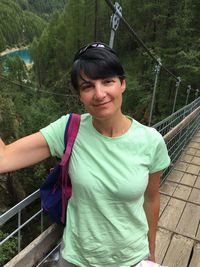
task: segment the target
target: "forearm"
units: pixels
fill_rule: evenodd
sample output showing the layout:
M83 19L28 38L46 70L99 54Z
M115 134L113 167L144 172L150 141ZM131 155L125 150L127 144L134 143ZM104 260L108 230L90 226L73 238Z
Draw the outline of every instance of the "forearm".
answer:
M11 144L7 145L4 144L2 140L0 140L0 173L3 173L12 171L27 167L37 163L49 157L50 156L50 152L47 144L44 138L40 133L36 133L36 134L31 135L21 139Z
M147 219L149 228L148 237L149 241L150 257L151 260L155 261L155 251L156 233L157 225L159 216L160 204L160 195L158 191L152 198L145 197L144 205L144 209L146 214Z

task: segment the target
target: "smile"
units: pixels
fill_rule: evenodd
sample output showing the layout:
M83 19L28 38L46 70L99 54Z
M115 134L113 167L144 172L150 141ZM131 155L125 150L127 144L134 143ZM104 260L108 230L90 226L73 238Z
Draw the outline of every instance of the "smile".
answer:
M102 107L110 103L111 101L110 99L110 101L102 103L96 104L93 105L96 107Z

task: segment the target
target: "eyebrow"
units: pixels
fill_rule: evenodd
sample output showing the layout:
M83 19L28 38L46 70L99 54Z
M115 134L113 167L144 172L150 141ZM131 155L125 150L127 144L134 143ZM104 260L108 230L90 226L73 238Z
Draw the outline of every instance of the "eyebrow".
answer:
M79 87L80 88L86 85L87 86L88 85L92 85L93 84L92 81L90 81L84 80L80 82Z
M80 87L85 84L91 84L92 82L92 81L84 79L81 74L79 74L80 82L79 87Z
M88 81L82 81L84 82L80 82L79 86L81 87L82 85L86 84L90 84L92 82Z

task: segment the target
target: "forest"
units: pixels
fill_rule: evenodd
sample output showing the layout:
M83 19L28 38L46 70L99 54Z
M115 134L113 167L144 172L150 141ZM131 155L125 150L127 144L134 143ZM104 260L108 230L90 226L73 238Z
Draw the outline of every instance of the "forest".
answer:
M110 19L112 12L105 1L92 0L62 1L51 0L43 1L20 0L16 1L2 0L0 4L0 17L4 18L0 24L0 43L6 42L6 47L12 47L23 44L29 46L34 63L32 69L28 68L20 58L0 63L0 69L1 80L0 87L0 130L2 138L8 143L18 138L36 131L50 122L69 111L80 112L84 111L70 85L69 75L74 53L80 46L94 40L100 40L108 44L110 36ZM120 0L124 16L156 58L161 58L161 62L176 76L181 78L181 84L176 105L176 110L185 105L187 86L191 85L193 89L190 95L190 101L194 100L196 90L199 86L200 52L200 27L198 21L198 12L200 5L198 0L186 1L174 1L168 0L164 2L155 1ZM123 108L124 112L147 124L152 93L155 76L155 63L127 30L121 21L115 36L114 47L125 67L127 80L127 87L124 97ZM175 91L176 80L167 73L161 70L159 78L153 117L153 123L157 122L171 114ZM46 163L40 166L14 173L11 177L20 176L20 185L25 184L18 195L24 195L38 187L46 169ZM22 22L25 17L29 18L30 24L26 23L26 36L22 37L19 33L19 28L23 26ZM37 177L38 183L28 183L30 176ZM32 16L26 15L26 12L31 12ZM45 20L47 13L49 18ZM22 183L23 178L26 182Z
M81 45L95 40L109 43L110 33L110 19L112 12L104 0L47 0L43 1L37 0L0 0L0 52L12 47L28 46L34 63L32 68L28 68L20 58L0 62L0 135L5 142L9 143L18 138L37 131L62 115L71 111L80 113L85 111L79 102L78 97L71 87L69 76L74 53ZM177 77L181 77L181 84L179 89L176 110L185 105L188 84L192 89L189 101L194 101L200 82L200 29L199 18L200 2L196 0L168 0L164 1L152 0L119 0L123 16L156 58L161 58L162 64L166 67ZM148 55L133 36L128 31L121 21L119 27L116 32L114 44L114 48L123 63L126 72L127 88L124 94L123 111L143 123L147 125L155 75L155 63ZM0 213L4 211L38 188L47 171L55 160L51 160L23 170L0 176ZM152 124L160 121L171 114L175 93L176 80L161 69L158 84Z
M56 11L62 10L66 2L65 0L61 1L55 1L49 0L45 1L31 0L19 0L15 1L9 0L1 0L0 3L0 52L10 47L16 46L20 47L22 45L30 44L34 37L38 37L44 29L46 25L52 14Z
M0 64L1 81L0 86L0 131L3 139L8 143L18 138L36 131L61 115L70 111L79 112L84 112L75 93L71 87L69 79L70 68L75 51L82 45L94 40L100 40L108 44L110 36L110 18L112 13L105 1L90 0L64 1L49 0L43 1L20 0L14 1L2 0L0 4L0 15L1 19L0 30L0 42L6 42L6 47L12 47L23 44L29 46L31 55L34 63L31 69L26 66L20 58L5 61ZM181 78L181 84L176 105L176 110L184 106L186 97L187 88L188 84L194 89L190 95L190 101L195 99L195 89L199 87L200 49L200 27L198 21L198 12L200 5L198 0L186 1L154 1L120 0L123 15L157 59L161 58L163 64L176 76ZM123 108L124 112L147 124L152 93L155 76L155 64L126 28L121 21L115 36L114 48L121 59L126 70L127 86L124 96ZM157 122L171 114L175 91L176 80L167 73L161 70L159 78L153 117L153 123ZM46 169L46 163L40 166L14 173L11 177L19 176L22 189L18 195L25 195L38 187ZM23 27L22 20L28 18L24 37L20 36ZM32 182L33 188L27 182L31 176L38 177L37 182ZM30 12L30 16L25 12Z

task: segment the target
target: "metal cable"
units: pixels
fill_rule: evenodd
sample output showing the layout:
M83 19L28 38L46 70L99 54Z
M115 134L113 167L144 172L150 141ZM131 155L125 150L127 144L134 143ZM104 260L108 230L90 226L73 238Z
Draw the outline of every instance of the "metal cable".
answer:
M142 46L147 53L156 63L158 65L169 74L177 81L179 81L179 77L175 76L173 73L160 63L158 59L156 59L156 58L147 47L134 30L129 24L126 20L122 15L122 14L118 12L118 11L113 4L111 0L105 0L108 5L114 13L116 13L127 28L133 35L141 46Z
M69 97L76 97L77 99L77 95L73 95L58 93L56 93L44 90L31 87L17 81L13 81L2 75L0 75L0 79L2 79L8 82L18 86L22 86L23 87L34 91L35 93L36 91L49 94L54 95Z

